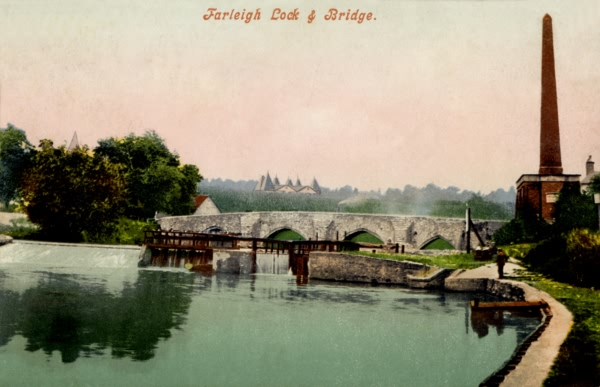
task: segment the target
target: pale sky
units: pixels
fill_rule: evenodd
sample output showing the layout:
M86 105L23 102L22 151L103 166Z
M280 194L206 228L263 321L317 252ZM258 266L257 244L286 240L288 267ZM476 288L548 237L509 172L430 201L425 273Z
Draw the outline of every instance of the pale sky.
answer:
M321 185L334 188L349 184L362 190L432 184L485 192L513 186L522 173L538 173L539 159L540 82L542 19L546 12L553 17L563 172L582 175L589 154L600 166L600 1L544 1L268 0L0 0L0 128L9 122L24 130L34 145L46 137L58 144L67 144L76 130L79 140L93 148L99 139L155 129L184 162L197 165L205 178L256 179L268 171L282 180L299 177L306 184L316 177ZM222 11L261 9L261 21L203 20L209 6ZM334 7L372 12L376 20L359 23L344 20L324 21L323 14ZM272 9L299 10L300 21L271 21ZM317 16L310 25L306 19L313 8Z

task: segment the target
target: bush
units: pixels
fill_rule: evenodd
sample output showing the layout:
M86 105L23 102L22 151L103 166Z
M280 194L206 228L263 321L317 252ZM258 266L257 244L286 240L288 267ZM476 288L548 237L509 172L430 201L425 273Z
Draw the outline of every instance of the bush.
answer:
M521 243L536 242L545 238L551 234L551 225L542 220L539 220L535 217L525 215L518 218L514 219L502 226L499 230L494 233L493 238L494 242L499 245L507 245Z
M566 251L568 262L568 273L572 276L572 280L574 284L582 286L596 286L600 285L600 234L592 232L586 229L581 230L573 230L567 235L566 242Z
M579 286L591 286L598 287L600 283L600 234L586 230L576 229L566 234L555 236L540 243L524 257L524 261L533 269L550 276L556 280Z
M25 218L19 218L15 219L10 220L11 225L0 225L0 233L8 235L16 239L39 239L39 228L31 223Z
M139 245L143 244L144 238L144 232L159 228L157 222L151 221L147 222L134 220L122 217L119 220L112 233L113 234L106 235L99 238L90 236L84 234L85 242L93 243L110 244L135 245Z
M572 230L577 228L582 229L598 230L598 214L592 193L588 191L582 192L576 187L566 187L561 190L555 209L555 220L553 227L555 233L567 233Z
M537 271L548 275L557 280L568 282L565 274L566 258L566 241L561 236L548 239L541 242L528 253L523 260L527 264L533 269Z

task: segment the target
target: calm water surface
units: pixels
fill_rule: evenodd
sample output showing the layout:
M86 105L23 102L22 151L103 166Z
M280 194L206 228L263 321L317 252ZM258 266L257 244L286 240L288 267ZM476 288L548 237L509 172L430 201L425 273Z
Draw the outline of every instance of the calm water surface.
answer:
M540 322L538 316L517 316L505 313L473 315L467 305L473 294L431 292L394 288L345 285L311 281L307 286L297 286L294 276L261 274L245 277L225 275L206 276L174 270L62 266L3 261L0 247L0 386L11 386L304 386L476 386L505 362L517 346Z

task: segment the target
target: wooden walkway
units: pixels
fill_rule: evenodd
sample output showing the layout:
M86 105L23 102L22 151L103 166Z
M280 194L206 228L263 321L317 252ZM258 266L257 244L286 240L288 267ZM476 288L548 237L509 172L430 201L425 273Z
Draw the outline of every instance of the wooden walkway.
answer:
M355 251L359 249L359 244L347 241L333 241L319 240L297 241L284 241L272 239L242 237L235 235L203 233L186 232L178 231L145 231L144 245L148 247L161 248L191 250L220 249L232 249L251 248L253 251L286 253L290 251L297 253L307 253L311 251Z

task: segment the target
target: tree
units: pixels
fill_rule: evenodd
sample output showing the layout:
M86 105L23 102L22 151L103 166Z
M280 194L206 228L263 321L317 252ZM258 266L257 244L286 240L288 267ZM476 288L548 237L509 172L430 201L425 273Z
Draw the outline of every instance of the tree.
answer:
M193 209L193 197L202 178L197 167L192 165L181 165L179 156L168 149L163 139L158 136L155 131L147 131L142 137L131 134L124 138L110 138L98 141L99 146L94 149L95 154L107 157L110 161L123 167L127 185L127 202L125 206L125 215L131 218L142 219L153 217L156 211L177 215L189 214Z
M600 193L600 175L597 175L592 178L592 179L589 186L589 190L593 193Z
M538 242L545 239L551 235L552 230L552 226L543 219L538 216L535 210L527 204L521 211L518 217L505 224L493 234L493 239L497 244L502 245L517 243L532 242Z
M553 227L557 233L567 233L573 229L582 228L586 228L592 230L596 230L598 226L597 210L593 199L593 195L590 191L581 192L579 187L566 187L561 190L555 206L555 220Z
M31 154L32 146L27 140L25 132L8 123L8 127L4 129L0 129L0 200L7 209L11 201L17 198L18 189L23 173Z
M86 146L78 148L70 152L63 146L55 148L51 140L42 140L33 155L31 164L25 172L21 186L22 204L31 222L40 226L43 234L51 240L78 241L96 241L111 233L120 215L125 198L125 182L121 167L111 163L107 158L92 154Z

